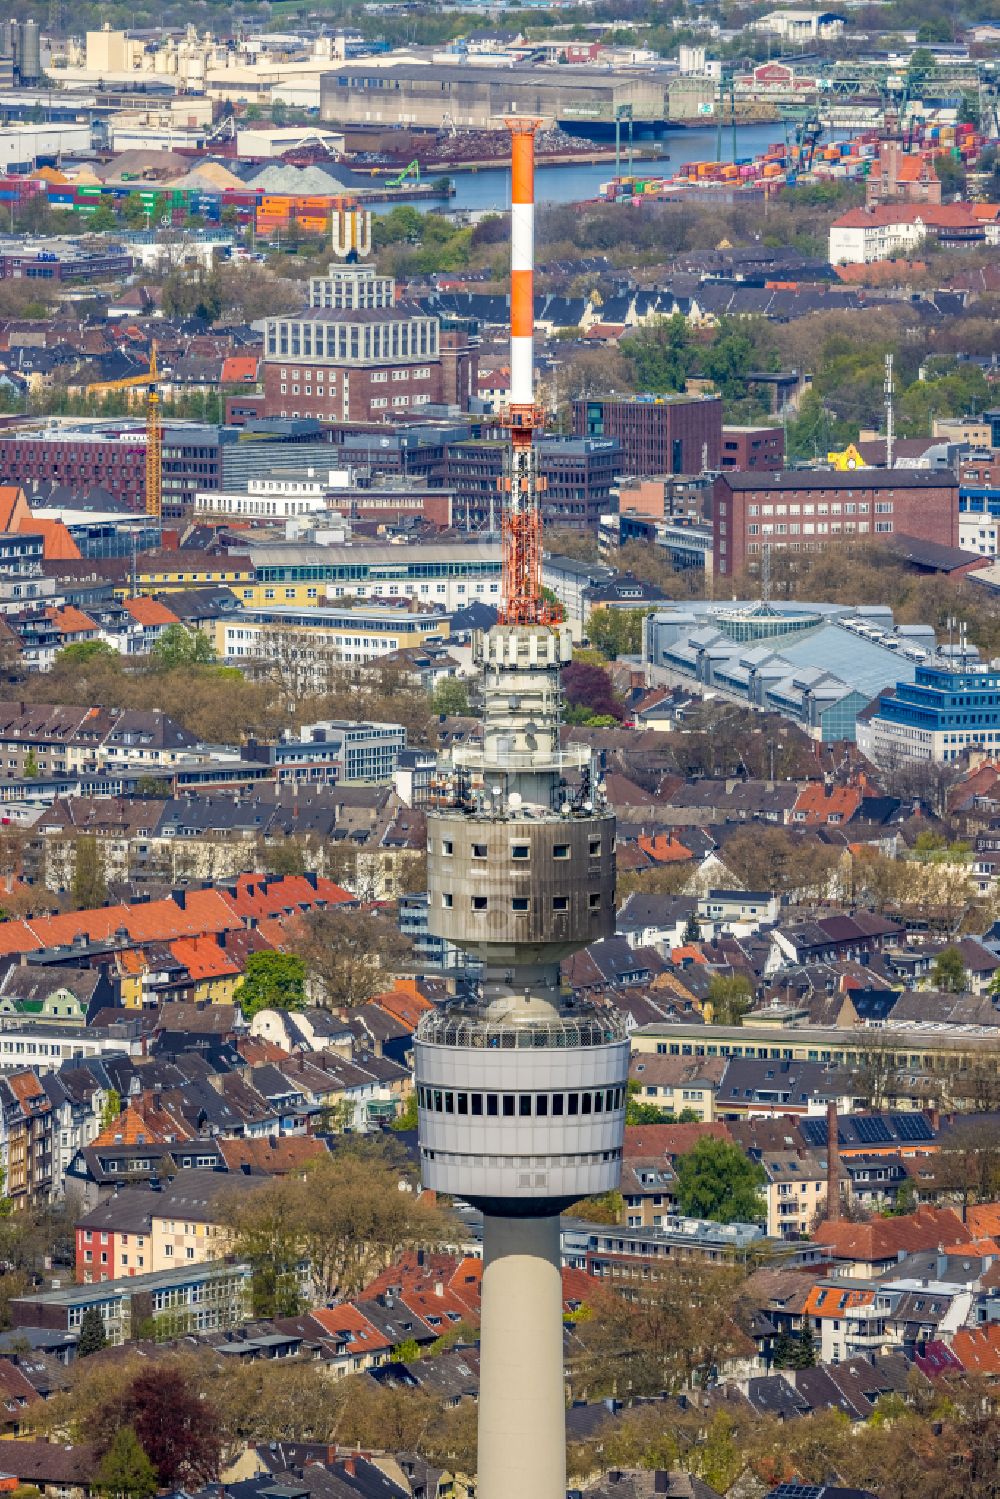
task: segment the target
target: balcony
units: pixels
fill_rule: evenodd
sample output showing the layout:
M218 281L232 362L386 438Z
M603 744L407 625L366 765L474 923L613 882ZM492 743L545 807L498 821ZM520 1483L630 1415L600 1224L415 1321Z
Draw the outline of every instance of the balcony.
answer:
M428 1044L482 1050L573 1049L583 1047L600 1047L629 1040L625 1017L615 1011L598 1012L591 1008L581 1013L569 1010L552 1017L514 1017L493 1021L480 1010L466 1006L455 1006L425 1016L418 1027L417 1040Z

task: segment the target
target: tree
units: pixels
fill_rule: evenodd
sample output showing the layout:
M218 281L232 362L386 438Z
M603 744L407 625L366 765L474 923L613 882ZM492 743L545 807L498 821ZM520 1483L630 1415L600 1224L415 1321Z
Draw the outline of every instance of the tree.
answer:
M103 857L96 837L91 834L81 834L76 838L74 872L71 890L71 897L74 908L80 910L98 908L107 901L107 888Z
M262 1009L275 1009L294 1011L306 1009L307 1001L305 989L306 965L302 958L294 954L271 951L259 951L251 954L247 960L237 997L245 1017L250 1020Z
M934 987L948 993L957 994L965 993L968 988L968 975L959 949L952 944L937 955L930 969L930 980Z
M104 1321L100 1311L96 1306L85 1310L81 1323L76 1356L83 1358L105 1347L107 1343L107 1337Z
M597 1196L583 1199L569 1206L564 1211L567 1217L582 1219L589 1223L612 1225L621 1224L624 1220L624 1199L618 1190L611 1190Z
M596 1284L591 1303L592 1317L577 1323L576 1332L584 1351L577 1368L571 1371L571 1384L587 1391L589 1398L627 1391L633 1397L689 1389L709 1382L721 1362L745 1339L738 1326L738 1305L745 1274L742 1268L694 1261L670 1265L669 1272L643 1282L628 1299L601 1285Z
M218 1478L221 1449L217 1415L209 1400L202 1398L181 1370L156 1368L145 1371L134 1380L125 1403L141 1446L154 1466L160 1484L166 1486L181 1484L201 1486Z
M412 1192L412 1169L400 1146L388 1136L374 1140L346 1136L331 1154L311 1164L301 1176L278 1178L250 1194L227 1194L224 1185L219 1198L223 1217L233 1236L234 1254L247 1260L267 1281L279 1282L301 1263L307 1263L316 1294L321 1298L356 1296L368 1280L406 1247L440 1243L447 1222L438 1207Z
M383 917L362 910L331 908L304 916L296 929L295 948L305 963L310 980L317 988L319 1001L333 1009L349 1009L365 1003L390 980L394 965L400 964L409 951L409 946L396 927Z
M664 1111L654 1103L639 1100L640 1084L634 1080L630 1080L627 1085L626 1104L626 1125L632 1125L664 1122Z
M781 1329L778 1334L773 1346L772 1355L773 1367L778 1370L795 1368L795 1341L786 1329Z
M100 1127L102 1131L110 1127L120 1117L122 1106L122 1101L119 1093L115 1088L110 1088L100 1115Z
M606 657L612 661L621 655L635 655L641 651L645 615L642 610L626 610L608 607L600 607L592 611L587 622L587 635L592 645Z
M697 943L701 941L702 935L700 924L696 912L692 911L687 920L683 935L683 940L685 944L690 943Z
M40 773L39 764L34 749L29 749L24 761L23 772L25 778L32 779L38 778Z
M99 1465L99 1481L101 1489L112 1499L145 1499L155 1493L158 1485L156 1470L146 1454L132 1425L120 1427Z
M712 1022L716 1025L742 1025L743 1019L753 1008L753 986L745 974L738 973L729 978L719 972L712 975L708 985L708 1002L712 1007Z
M434 687L431 700L432 710L437 716L463 716L469 713L469 698L466 684L457 677L447 676L440 679Z
M677 313L652 326L639 329L634 335L620 341L620 350L631 366L636 388L652 392L682 391L695 363L689 329L683 314Z
M397 1114L392 1122L391 1127L395 1132L408 1132L416 1129L418 1122L418 1103L416 1090L412 1090L403 1107Z
M120 659L120 653L105 640L89 640L68 645L57 652L54 661L54 668L69 668L76 669L97 659Z
M179 668L213 664L216 660L215 651L207 635L200 631L187 629L184 625L179 623L168 626L153 646L149 655L156 670L165 672Z
M767 1179L763 1167L747 1158L736 1146L716 1137L702 1137L690 1151L678 1157L675 1166L677 1181L676 1197L679 1209L685 1215L724 1223L761 1221L766 1213L761 1189Z
M562 672L562 688L565 701L568 706L567 720L573 722L585 722L594 717L608 715L619 721L624 717L624 710L617 698L609 674L601 667L573 660Z
M881 1111L896 1095L899 1085L894 1044L884 1031L861 1026L855 1033L853 1049L857 1052L858 1061L850 1080L852 1091L861 1098L865 1108L875 1112Z
M957 195L964 192L966 185L966 172L961 162L948 154L939 154L934 159L934 166L935 172L941 184L943 195Z
M816 1360L816 1351L810 1319L806 1317L803 1322L803 1326L798 1339L793 1341L791 1368L801 1369L814 1367Z

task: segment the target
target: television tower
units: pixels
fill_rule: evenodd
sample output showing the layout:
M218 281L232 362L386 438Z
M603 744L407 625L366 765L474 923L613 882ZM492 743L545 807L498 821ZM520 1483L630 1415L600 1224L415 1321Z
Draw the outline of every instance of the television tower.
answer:
M499 623L475 641L484 705L482 743L455 745L439 757L428 821L428 929L480 959L482 976L474 991L423 1017L414 1045L422 1178L426 1188L471 1202L484 1216L477 1499L564 1499L566 1484L562 1301L559 1213L575 1200L615 1189L621 1174L629 1043L623 1017L608 1005L576 998L560 986L560 960L615 930L615 824L587 745L560 746L560 670L573 654L569 627L556 621L541 592L541 525L533 432L542 424L533 389L533 208L534 122L512 122L511 403L503 417L510 436L503 505L503 602Z

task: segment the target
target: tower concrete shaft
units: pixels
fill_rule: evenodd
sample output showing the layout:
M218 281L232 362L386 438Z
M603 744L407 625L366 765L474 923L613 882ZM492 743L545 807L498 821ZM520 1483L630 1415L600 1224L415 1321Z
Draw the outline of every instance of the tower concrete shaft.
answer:
M566 1486L565 1421L559 1219L555 1215L526 1221L488 1215L484 1220L477 1497L485 1499L564 1499Z

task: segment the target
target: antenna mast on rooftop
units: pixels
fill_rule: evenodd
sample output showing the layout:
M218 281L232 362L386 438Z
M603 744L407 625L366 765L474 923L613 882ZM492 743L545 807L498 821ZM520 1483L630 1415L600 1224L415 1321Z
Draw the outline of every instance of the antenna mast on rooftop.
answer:
M885 380L884 384L886 421L886 465L890 470L893 466L894 432L894 409L893 396L894 392L893 375L893 353L888 353L885 357Z

